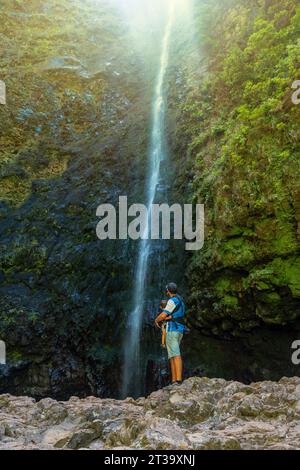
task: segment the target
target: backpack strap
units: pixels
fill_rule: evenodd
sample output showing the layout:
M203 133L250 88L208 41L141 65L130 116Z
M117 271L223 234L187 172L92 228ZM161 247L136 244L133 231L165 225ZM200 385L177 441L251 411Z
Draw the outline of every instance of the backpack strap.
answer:
M182 305L182 301L180 297L178 297L180 296L176 297L179 301L178 305L177 303L176 306L171 315L173 316L174 314L175 313L179 310Z

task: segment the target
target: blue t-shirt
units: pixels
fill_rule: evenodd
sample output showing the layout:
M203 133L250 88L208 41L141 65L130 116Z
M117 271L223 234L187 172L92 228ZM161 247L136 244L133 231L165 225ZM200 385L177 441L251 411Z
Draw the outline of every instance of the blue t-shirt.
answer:
M185 306L183 301L179 296L177 297L178 296L170 298L163 312L167 314L168 315L172 315L174 321L168 321L167 326L167 332L176 331L180 333L184 333L185 329L184 325L176 321L177 318L182 320L184 318L185 314ZM176 312L173 314L174 310Z

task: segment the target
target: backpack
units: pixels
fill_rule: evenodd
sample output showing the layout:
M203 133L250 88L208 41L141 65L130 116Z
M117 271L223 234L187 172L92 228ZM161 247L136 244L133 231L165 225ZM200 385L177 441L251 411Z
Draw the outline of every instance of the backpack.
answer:
M175 325L176 329L178 329L178 323L184 326L184 333L188 333L189 331L189 330L185 325L185 319L184 314L183 316L175 318L175 319L173 318L167 321L173 322ZM173 317L176 312L182 307L185 315L185 305L182 299L178 294L176 297L179 301L171 315Z

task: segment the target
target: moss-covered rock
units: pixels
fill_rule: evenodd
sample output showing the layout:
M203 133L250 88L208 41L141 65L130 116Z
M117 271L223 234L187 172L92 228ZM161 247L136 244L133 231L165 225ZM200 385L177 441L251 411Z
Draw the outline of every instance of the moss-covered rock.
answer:
M198 27L202 38L202 72L185 72L189 77L189 86L185 91L185 100L177 114L176 136L178 161L182 163L182 151L185 155L185 177L194 176L188 191L192 201L206 204L206 242L203 250L193 256L187 275L192 293L190 305L192 310L191 321L195 326L212 330L215 334L230 333L235 336L241 332L262 324L286 325L300 317L299 286L300 273L299 266L299 191L300 177L299 154L299 127L300 107L292 104L291 86L298 75L299 59L299 1L291 0L270 2L265 0L254 6L243 0L220 2L216 0L209 3L203 2L199 7ZM188 150L181 145L188 145Z

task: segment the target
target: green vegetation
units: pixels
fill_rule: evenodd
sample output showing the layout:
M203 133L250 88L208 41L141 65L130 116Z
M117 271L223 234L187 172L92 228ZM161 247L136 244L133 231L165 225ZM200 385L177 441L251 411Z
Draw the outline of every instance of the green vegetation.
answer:
M300 108L292 104L292 83L299 78L300 52L300 2L293 0L260 0L253 2L242 0L203 1L198 8L199 33L203 47L203 70L199 79L199 70L195 75L179 116L178 139L189 140L189 164L195 177L192 192L194 199L206 204L206 242L204 250L194 256L189 273L193 295L193 308L199 326L211 328L210 323L218 334L222 333L223 316L233 319L232 332L236 334L244 320L272 323L286 323L300 316L299 297L300 262L299 253L300 215L299 209L300 156Z

